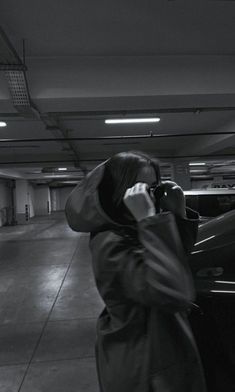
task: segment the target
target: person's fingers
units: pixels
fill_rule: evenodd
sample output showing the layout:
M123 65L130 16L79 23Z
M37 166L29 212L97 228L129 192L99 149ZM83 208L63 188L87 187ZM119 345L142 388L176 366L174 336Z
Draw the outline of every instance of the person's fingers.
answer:
M137 183L136 185L132 187L127 189L125 193L124 198L130 197L137 193L138 192L138 188L136 187Z
M124 195L124 199L126 199L131 195L132 189L133 188L128 188L125 193Z
M136 183L133 187L135 190L135 191L139 192L137 191L141 191L142 187L142 184L140 183Z
M148 191L147 193L147 189L148 185L146 183L138 182L132 187L127 189L124 195L124 198L125 200L139 194L141 194L146 195L144 196L148 198L150 197Z
M138 183L134 186L136 186L136 191L139 193L144 193L146 189L146 184L142 183Z
M147 188L147 184L145 183L139 183L141 182L137 183L132 187L127 189L129 189L129 194L133 194L140 193L144 192Z
M134 194L135 192L135 191L134 187L130 187L132 188L128 188L130 189L129 194L130 196Z
M142 183L142 189L145 191L147 191L148 184L146 183Z

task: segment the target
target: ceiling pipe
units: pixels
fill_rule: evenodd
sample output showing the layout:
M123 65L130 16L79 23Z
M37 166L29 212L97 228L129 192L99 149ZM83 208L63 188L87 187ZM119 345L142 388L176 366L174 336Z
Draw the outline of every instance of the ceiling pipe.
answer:
M45 115L40 113L40 117L41 121L45 124L47 130L48 130L56 137L51 139L51 140L60 142L65 143L69 146L69 149L73 152L75 157L75 161L78 166L80 166L80 158L76 149L72 141L68 136L68 132L66 128L64 127L60 121L50 118L49 118ZM58 136L58 132L63 135L63 138L59 137Z
M84 111L62 112L49 112L42 114L52 119L66 118L67 122L69 119L66 117L74 117L83 119L96 118L104 118L108 116L122 116L124 117L130 115L154 115L159 114L190 113L198 114L206 112L234 111L235 111L235 106L215 106L211 107L184 107L176 108L146 109L124 110L104 110ZM21 117L19 113L0 113L1 118L14 118Z
M87 141L110 140L118 140L141 139L163 138L186 137L200 136L223 135L235 135L235 131L226 131L224 132L196 132L188 134L181 133L173 134L153 134L151 131L149 134L141 135L135 135L113 136L106 136L88 137L84 138L80 137L74 137L60 138L36 138L30 139L32 138L20 139L0 139L0 143L5 143L38 142L44 142L67 141Z
M122 110L105 110L83 111L57 112L47 112L48 116L56 117L60 118L73 117L82 117L80 118L88 117L86 118L93 117L120 116L125 117L131 115L154 115L168 113L190 113L199 114L204 112L225 111L235 111L235 106L215 106L211 107L191 107L169 108L160 108L144 109Z
M13 46L2 28L0 26L0 45L1 49L0 56L0 71L9 71L14 70L25 71L27 68L20 58L17 52Z
M226 159L228 157L234 157L234 154L213 154L209 155L205 154L201 155L189 155L171 156L173 155L167 156L158 154L158 157L160 160L165 159L167 160L172 159L176 160L185 159L196 159L207 158L211 160L212 159L217 158L217 157ZM58 160L47 160L43 161L41 160L20 161L4 161L0 162L0 166L8 165L10 164L14 165L29 164L40 164L41 167L45 164L60 164L65 163L69 164L70 163L74 164L74 160L72 159L61 160L56 159ZM89 162L93 162L98 164L101 162L103 162L109 158L109 156L101 159L102 158L84 159L80 160L80 162L84 163Z

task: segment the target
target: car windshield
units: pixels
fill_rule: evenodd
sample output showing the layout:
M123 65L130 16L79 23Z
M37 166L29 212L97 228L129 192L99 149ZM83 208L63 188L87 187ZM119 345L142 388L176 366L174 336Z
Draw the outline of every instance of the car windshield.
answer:
M203 217L215 217L219 215L235 209L235 194L208 194L210 195L204 194L198 195L186 195L186 202L187 206L197 211Z

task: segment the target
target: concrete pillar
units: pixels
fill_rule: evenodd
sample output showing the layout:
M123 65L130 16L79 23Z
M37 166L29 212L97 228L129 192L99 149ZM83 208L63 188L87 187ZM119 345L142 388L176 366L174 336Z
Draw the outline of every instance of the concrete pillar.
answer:
M175 182L183 188L183 190L190 190L191 188L191 183L189 167L189 163L185 161L174 161L173 164L172 171L173 177L173 181Z
M8 181L4 179L0 179L0 227L6 224L10 224L11 222L8 220L9 216L9 212L12 206L11 203L11 190L9 186L9 181Z
M30 218L30 208L29 195L28 182L27 180L19 179L21 180L16 180L15 185L15 195L16 215L16 220L18 224L26 224L29 222Z
M34 191L35 211L35 215L47 215L51 213L51 200L49 187L44 185L39 185L41 186L37 186Z
M57 211L57 190L56 188L52 188L50 194L51 192L51 206L52 212Z

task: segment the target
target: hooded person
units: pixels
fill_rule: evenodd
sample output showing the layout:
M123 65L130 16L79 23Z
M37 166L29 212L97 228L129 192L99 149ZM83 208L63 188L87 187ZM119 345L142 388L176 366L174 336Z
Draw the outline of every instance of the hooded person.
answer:
M69 225L75 231L90 232L90 246L94 274L97 288L106 306L97 321L96 360L100 392L205 392L206 388L199 353L188 320L187 316L194 304L195 293L192 275L186 258L197 238L198 214L186 207L182 189L173 181L166 181L161 185L164 189L159 200L153 192L160 183L159 162L143 153L130 151L117 154L94 169L73 190L66 203L66 214Z

